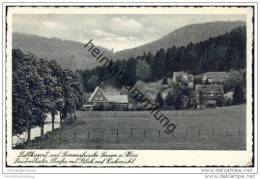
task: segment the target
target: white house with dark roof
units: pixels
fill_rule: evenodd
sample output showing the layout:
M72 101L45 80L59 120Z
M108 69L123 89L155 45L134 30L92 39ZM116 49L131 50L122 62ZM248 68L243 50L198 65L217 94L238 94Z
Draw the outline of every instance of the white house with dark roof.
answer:
M105 106L114 105L120 106L123 107L127 107L128 105L128 97L127 95L123 95L118 92L106 91L105 91L101 88L99 87L100 86L96 87L93 93L92 92L88 100L88 104L85 106L93 106L101 104Z
M202 79L204 84L206 82L213 84L216 83L222 83L226 80L229 79L229 75L225 72L207 72L203 75Z

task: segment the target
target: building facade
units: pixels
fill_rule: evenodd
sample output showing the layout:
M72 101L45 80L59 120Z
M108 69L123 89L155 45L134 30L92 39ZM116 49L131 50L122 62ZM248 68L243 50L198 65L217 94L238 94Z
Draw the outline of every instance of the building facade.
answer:
M122 108L127 108L128 106L128 97L127 95L123 95L117 92L112 92L106 91L106 92L101 88L99 86L97 87L96 87L93 93L92 92L87 102L87 103L85 106L92 110L96 107L94 106L103 106L105 110L106 109L112 109L112 107L119 109Z
M196 105L197 103L197 108L212 107L220 106L224 105L222 104L224 97L223 85L196 85L195 88L195 96L194 94Z

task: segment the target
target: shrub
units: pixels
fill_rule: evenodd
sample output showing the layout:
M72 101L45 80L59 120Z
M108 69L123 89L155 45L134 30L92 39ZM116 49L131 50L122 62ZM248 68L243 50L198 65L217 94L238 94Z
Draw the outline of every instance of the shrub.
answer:
M175 94L173 90L170 90L167 94L165 101L166 101L166 105L169 106L174 106L175 104Z
M156 95L156 101L157 105L161 108L164 106L164 102L161 92L158 92Z
M218 97L216 102L217 106L221 107L224 106L224 97L222 96L220 97Z

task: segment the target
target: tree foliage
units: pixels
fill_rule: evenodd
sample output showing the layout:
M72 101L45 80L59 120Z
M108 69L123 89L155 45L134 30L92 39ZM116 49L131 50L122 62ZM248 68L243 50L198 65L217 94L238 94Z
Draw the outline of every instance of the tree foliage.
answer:
M235 89L234 87L233 100L233 104L240 104L244 102L245 98L244 92L243 91L241 85L236 85Z
M31 54L27 55L23 54L20 50L14 49L12 54L13 56L12 87L12 114L13 120L12 127L13 135L21 133L27 130L28 134L28 140L30 140L30 131L33 126L41 126L41 134L44 135L44 123L46 118L46 114L50 113L53 117L53 123L54 121L54 117L59 111L63 116L69 113L73 113L76 109L80 109L83 104L83 95L78 82L76 74L69 70L65 70L54 60L48 62L44 59L40 59Z

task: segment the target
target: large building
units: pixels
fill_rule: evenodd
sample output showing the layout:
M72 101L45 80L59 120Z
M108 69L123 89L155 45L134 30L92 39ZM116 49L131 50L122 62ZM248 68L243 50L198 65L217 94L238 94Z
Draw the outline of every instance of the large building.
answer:
M209 106L216 106L221 105L222 101L220 100L223 100L224 96L223 86L221 85L196 85L195 88L195 100L198 108L201 108Z
M88 104L84 106L89 109L92 110L94 106L101 105L105 106L106 107L112 106L112 105L118 108L128 107L128 97L127 95L123 95L118 92L113 92L105 91L98 86L99 87L96 87L93 93L92 92L88 100Z

